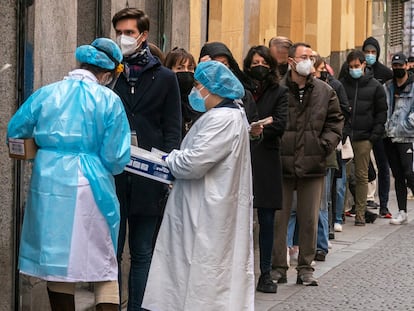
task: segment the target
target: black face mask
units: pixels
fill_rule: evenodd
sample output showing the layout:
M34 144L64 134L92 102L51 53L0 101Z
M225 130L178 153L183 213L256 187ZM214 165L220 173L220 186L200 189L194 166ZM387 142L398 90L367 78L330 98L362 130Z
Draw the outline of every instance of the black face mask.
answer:
M278 67L278 71L280 76L282 77L287 73L288 69L288 63L284 64L279 64Z
M255 79L259 81L262 81L266 79L270 72L270 69L267 67L260 65L249 68L251 69L250 70L250 76Z
M406 72L406 70L402 68L395 68L397 69L393 69L393 74L394 78L403 78L405 76Z
M327 71L322 71L321 70L319 79L323 81L327 81L328 73Z
M185 99L189 94L194 84L194 73L192 72L176 72L176 74L180 90L181 95L185 95Z

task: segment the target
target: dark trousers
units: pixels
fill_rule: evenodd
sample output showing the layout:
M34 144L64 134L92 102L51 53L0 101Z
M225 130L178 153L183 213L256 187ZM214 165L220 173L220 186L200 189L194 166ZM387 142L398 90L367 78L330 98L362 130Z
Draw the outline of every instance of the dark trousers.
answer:
M389 170L390 168L388 162L387 155L385 149L383 140L381 139L373 144L373 151L375 158L376 163L378 172L377 180L378 188L378 192L380 207L387 208L389 198L390 182L390 174Z
M257 212L259 224L259 238L260 260L260 270L262 274L271 271L271 261L274 238L274 227L275 209L269 208L257 208Z
M414 183L413 160L413 143L394 143L388 138L384 139L384 144L388 159L395 182L395 187L397 202L399 210L403 210L407 213L407 186L414 192Z

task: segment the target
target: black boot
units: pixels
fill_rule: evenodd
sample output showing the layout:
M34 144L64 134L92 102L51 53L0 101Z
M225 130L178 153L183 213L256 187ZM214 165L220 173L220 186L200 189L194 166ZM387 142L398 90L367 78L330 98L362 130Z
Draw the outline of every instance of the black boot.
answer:
M367 210L365 213L365 219L366 223L374 223L378 216L378 214L371 212Z
M258 282L256 290L260 292L267 293L276 293L277 291L277 284L274 282L273 281L269 271L268 273L261 274L261 275Z
M75 304L74 295L64 293L54 292L47 289L50 303L52 311L75 311Z

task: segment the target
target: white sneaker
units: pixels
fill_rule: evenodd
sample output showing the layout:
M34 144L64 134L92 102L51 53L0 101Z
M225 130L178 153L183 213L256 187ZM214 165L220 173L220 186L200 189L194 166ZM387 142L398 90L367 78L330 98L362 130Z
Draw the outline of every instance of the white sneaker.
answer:
M289 247L287 247L287 266L290 267L290 254Z
M390 224L399 225L403 224L407 222L407 215L405 211L401 210L400 210L397 215L397 217L390 220Z
M342 225L338 223L335 223L334 226L334 231L337 232L342 232Z
M329 240L328 243L328 249L332 249L332 244Z

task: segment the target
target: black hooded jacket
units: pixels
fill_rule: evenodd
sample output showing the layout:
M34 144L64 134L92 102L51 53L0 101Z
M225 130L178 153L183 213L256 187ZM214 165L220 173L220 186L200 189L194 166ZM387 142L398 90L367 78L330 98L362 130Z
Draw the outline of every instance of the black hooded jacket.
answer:
M385 129L384 125L387 117L387 110L386 95L383 86L375 79L374 79L372 71L367 67L364 74L361 78L357 79L352 78L347 70L340 81L343 85L347 94L349 103L351 107L351 116L349 122L346 123L343 132L343 137L350 136L352 141L369 140L372 142L379 140L383 136Z
M245 95L242 99L248 120L250 123L258 120L258 114L255 101L253 97L252 92L255 88L253 81L242 71L240 69L238 64L234 58L231 52L226 45L220 42L211 42L209 43L205 43L200 52L200 59L205 56L209 55L211 59L219 56L223 56L227 57L229 64L229 68L233 73L239 80L245 88Z
M377 80L382 84L384 83L393 77L393 73L391 69L379 62L380 51L381 51L379 43L374 37L368 37L364 42L362 48L363 52L367 45L372 45L376 48L377 52L376 58L377 58L376 62L372 65L368 65L366 66L370 67L374 77ZM338 78L339 80L345 76L345 72L348 71L348 67L346 61L342 66Z

